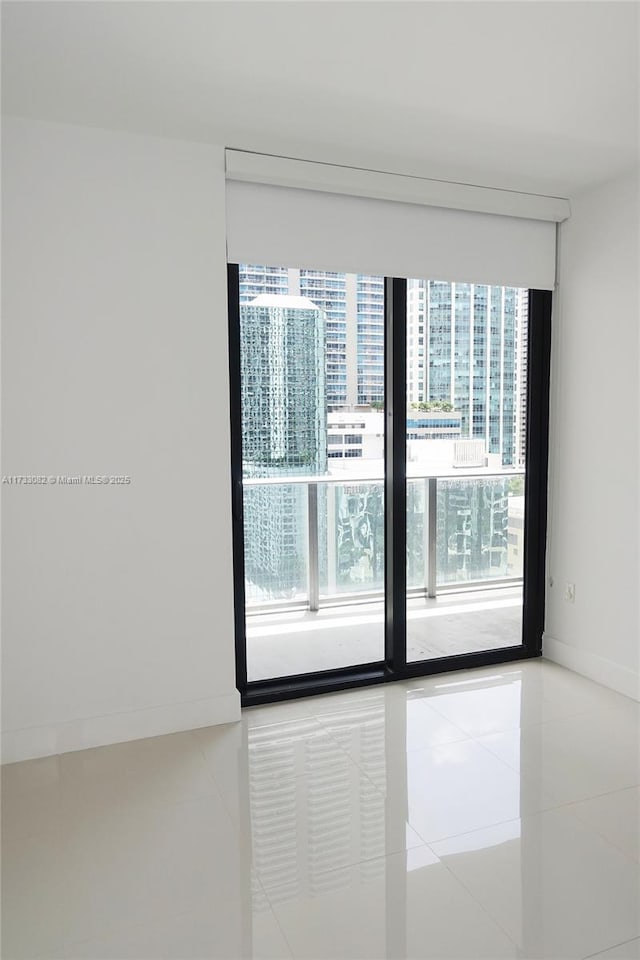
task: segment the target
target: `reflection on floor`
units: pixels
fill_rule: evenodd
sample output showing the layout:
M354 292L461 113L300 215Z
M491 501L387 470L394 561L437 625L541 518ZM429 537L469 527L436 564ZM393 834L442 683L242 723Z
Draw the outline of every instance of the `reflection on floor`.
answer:
M381 601L322 608L316 613L303 611L250 615L247 619L247 654L249 681L378 661L384 658L384 613ZM409 661L435 658L467 652L513 646L522 643L522 586L512 586L444 594L434 599L409 599L407 607L407 657Z
M240 723L64 755L2 768L2 956L61 958L346 958L635 958L640 957L640 850L638 824L640 796L640 705L554 665L535 660L246 710Z

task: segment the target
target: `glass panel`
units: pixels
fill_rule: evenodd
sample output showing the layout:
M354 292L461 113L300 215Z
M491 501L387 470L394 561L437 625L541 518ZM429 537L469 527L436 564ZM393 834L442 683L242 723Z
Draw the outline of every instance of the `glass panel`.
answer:
M384 278L260 265L240 265L240 331L247 659L249 681L291 675L381 660L384 652L384 463Z
M524 478L519 476L503 478L493 477L459 480L442 479L437 482L438 512L436 536L437 566L436 584L440 586L522 577L523 500L523 494L518 496L517 491L524 490Z
M304 486L289 484L248 484L244 488L245 578L246 606L269 603L275 606L284 601L306 600L308 581L307 507Z
M528 291L523 289L429 280L408 280L407 297L407 659L411 661L521 644L526 420Z
M324 550L320 581L321 597L329 601L345 595L372 594L382 595L384 591L384 487L382 482L348 484L338 483L324 485L327 522L325 526L326 538L323 543Z
M419 480L407 479L407 488L407 586L409 590L415 589L423 591L427 588L427 566L428 546L426 539L428 524L428 480L418 479Z

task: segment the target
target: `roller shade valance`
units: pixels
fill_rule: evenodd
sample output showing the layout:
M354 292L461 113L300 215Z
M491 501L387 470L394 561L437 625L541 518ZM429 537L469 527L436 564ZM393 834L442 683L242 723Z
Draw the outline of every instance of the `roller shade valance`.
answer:
M331 271L439 279L550 289L555 285L556 222L568 217L568 204L564 200L439 182L286 159L227 151L227 245L229 262L256 263ZM453 208L455 203L475 209Z

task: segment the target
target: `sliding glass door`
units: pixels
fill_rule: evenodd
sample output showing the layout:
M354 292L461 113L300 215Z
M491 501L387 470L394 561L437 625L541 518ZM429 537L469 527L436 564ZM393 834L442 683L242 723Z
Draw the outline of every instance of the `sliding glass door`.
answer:
M382 661L384 650L384 278L275 266L240 264L237 273L238 295L237 339L239 371L241 462L237 464L243 515L243 573L247 683L337 670Z
M528 315L529 291L520 288L419 279L407 280L406 344L407 596L407 662L454 657L474 652L512 648L522 644L525 480L526 476Z
M239 687L246 704L539 654L543 612L546 463L550 294L513 287L423 279L401 279L290 267L245 264L229 266L236 643Z

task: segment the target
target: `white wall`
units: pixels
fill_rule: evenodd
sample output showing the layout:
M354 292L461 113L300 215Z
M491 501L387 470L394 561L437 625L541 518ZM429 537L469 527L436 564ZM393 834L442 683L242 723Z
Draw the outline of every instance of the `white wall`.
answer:
M559 253L559 293L555 312L552 358L551 444L548 570L554 586L548 587L544 655L640 700L639 563L638 459L640 411L638 390L640 302L639 293L639 201L637 172L572 198L572 218L560 227ZM575 604L564 601L565 582L576 583Z
M237 719L240 704L234 681L223 152L216 147L59 125L9 119L3 130L4 475L131 475L129 486L3 486L4 564L2 743L4 762Z

